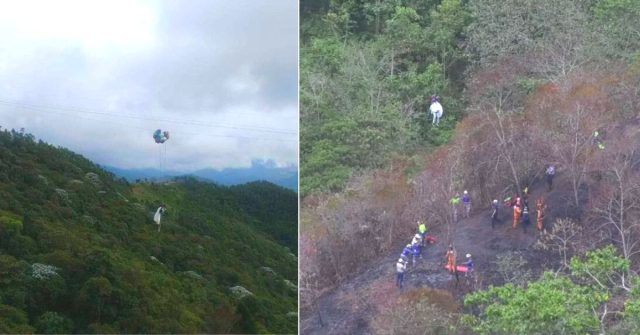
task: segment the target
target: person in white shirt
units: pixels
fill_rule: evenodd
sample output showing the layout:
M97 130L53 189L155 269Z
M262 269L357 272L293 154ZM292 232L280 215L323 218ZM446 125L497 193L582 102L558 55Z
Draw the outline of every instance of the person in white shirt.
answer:
M439 125L440 118L441 118L443 114L443 110L442 106L439 101L440 100L438 96L432 96L431 98L430 113L433 115L433 119L432 124L437 125L435 126Z
M396 264L397 275L396 282L396 286L401 289L402 289L403 284L404 274L406 270L406 266L407 262L404 259L400 258Z

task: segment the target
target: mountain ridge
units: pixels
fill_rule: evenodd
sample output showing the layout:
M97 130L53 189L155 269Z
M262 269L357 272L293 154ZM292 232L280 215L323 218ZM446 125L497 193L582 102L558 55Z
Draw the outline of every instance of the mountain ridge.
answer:
M106 165L102 166L104 169L113 173L117 176L124 178L130 182L134 182L137 180L162 180L168 178L180 176L192 176L200 178L204 181L212 182L223 185L229 186L243 184L255 181L263 180L298 192L298 178L297 167L293 166L287 167L277 167L269 162L257 161L253 161L251 167L245 168L226 168L221 170L211 169L201 169L189 172L175 171L165 171L153 168L139 169L125 169Z
M170 182L130 184L76 153L37 140L31 135L5 130L0 132L0 272L4 274L0 287L0 333L297 333L297 260L295 252L282 241L297 231L297 221L290 219L297 216L297 194L271 184L250 184L231 187L201 182L193 178L183 177ZM246 197L269 203L269 212L259 208L247 213ZM152 220L154 212L162 204L168 207L159 227ZM264 190L279 195L263 198Z

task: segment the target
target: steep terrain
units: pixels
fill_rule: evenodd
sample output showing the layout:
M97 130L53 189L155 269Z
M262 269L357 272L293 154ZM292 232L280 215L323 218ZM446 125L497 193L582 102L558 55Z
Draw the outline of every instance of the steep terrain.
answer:
M516 229L512 228L512 209L503 207L500 215L501 223L492 229L490 223L491 209L474 207L470 218L461 218L459 222L451 227L450 234L451 238L447 239L447 227L439 227L430 232L439 239L436 244L427 245L415 267L409 264L404 287L401 291L395 285L395 264L404 246L409 240L396 243L397 253L390 254L371 261L363 272L358 273L336 289L320 297L318 301L318 310L314 313L309 313L301 321L301 331L306 334L371 334L381 332L372 325L377 316L392 308L390 304L403 296L414 295L416 289L429 288L450 292L453 298L461 305L465 294L473 291L477 288L504 284L505 280L500 274L497 262L499 256L512 252L523 257L527 262L529 270L539 275L546 266L548 254L536 248L535 244L541 234L535 230L534 200L530 202L532 213L531 217L532 223L525 234L520 226ZM541 196L545 197L549 203L548 212L545 220L546 228L550 230L555 219L559 217L566 217L571 194L568 190L569 184L565 177L560 175L556 178L554 190L548 192L543 181L537 182L531 190L530 199L536 199ZM448 243L452 243L456 248L458 261L463 261L466 253L472 253L476 268L476 277L459 275L459 282L444 269L446 251Z
M33 135L4 130L0 136L0 327L2 333L272 333L295 333L297 329L297 259L291 243L296 235L297 195L293 192L267 183L249 184L231 188L184 178L160 184L128 184L75 153L34 140ZM160 232L152 220L153 214L161 203L167 206Z

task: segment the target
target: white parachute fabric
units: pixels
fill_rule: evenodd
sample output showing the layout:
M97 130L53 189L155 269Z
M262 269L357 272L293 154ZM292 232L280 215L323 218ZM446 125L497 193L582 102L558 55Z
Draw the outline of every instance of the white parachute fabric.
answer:
M156 212L154 216L154 222L158 225L160 225L161 220L161 216L164 211L164 209L163 207L159 207Z

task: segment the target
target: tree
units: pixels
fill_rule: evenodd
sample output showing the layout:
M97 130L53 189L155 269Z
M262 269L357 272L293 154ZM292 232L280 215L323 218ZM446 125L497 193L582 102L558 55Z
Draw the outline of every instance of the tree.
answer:
M640 23L637 19L640 15L640 3L633 0L603 0L597 2L593 9L595 19L592 23L595 29L602 34L601 45L603 54L610 57L620 57L628 60L638 55L638 50L640 50Z
M620 245L625 259L631 260L634 255L640 253L640 201L640 178L635 171L639 163L636 152L637 145L622 142L617 145L609 145L606 154L602 154L603 165L608 164L604 168L604 181L594 198L592 211L594 216L594 220L603 224L600 228L611 228L613 232L612 239Z
M573 220L567 218L565 219L557 219L553 226L552 230L543 234L536 244L536 248L555 251L561 256L561 270L569 266L569 253L573 251L580 237L582 227L574 222Z
M478 317L466 316L466 322L472 326L473 330L481 334L520 334L543 333L549 334L572 333L588 333L600 330L600 321L593 312L604 302L608 300L607 296L598 292L587 286L581 286L574 283L568 278L561 275L557 276L552 273L546 272L540 280L531 283L525 288L509 284L499 287L492 287L485 291L477 292L465 297L465 306L476 306L482 309Z
M594 132L604 133L614 119L614 107L608 101L608 91L612 86L609 78L604 78L600 73L588 71L579 71L559 84L545 84L540 87L529 97L526 110L527 116L533 123L537 140L542 146L552 148L545 158L549 161L558 163L568 173L573 192L573 201L576 208L580 208L581 196L580 192L588 172L594 161L602 159L602 155L598 152L594 139Z
M73 330L73 322L69 319L54 312L44 312L38 319L36 323L37 332L47 334L56 334L71 333Z

